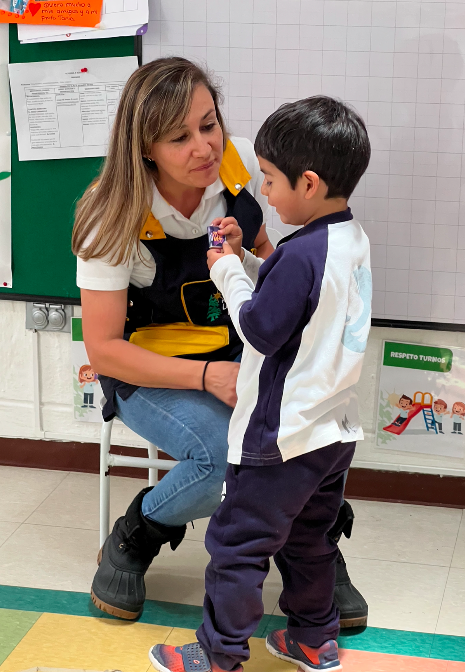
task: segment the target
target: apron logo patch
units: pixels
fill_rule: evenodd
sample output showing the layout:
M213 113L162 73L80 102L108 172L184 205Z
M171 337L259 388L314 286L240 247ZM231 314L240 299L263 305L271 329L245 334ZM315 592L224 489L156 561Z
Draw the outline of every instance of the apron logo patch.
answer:
M218 290L216 293L211 295L209 300L208 307L207 319L212 322L218 318L226 308L222 295Z

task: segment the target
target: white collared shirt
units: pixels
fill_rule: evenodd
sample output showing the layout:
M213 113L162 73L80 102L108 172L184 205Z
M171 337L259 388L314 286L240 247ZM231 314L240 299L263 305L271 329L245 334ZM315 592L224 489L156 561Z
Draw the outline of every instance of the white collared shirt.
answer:
M82 289L109 291L126 289L130 283L139 288L151 286L155 277L156 267L153 257L144 245L140 245L139 254L135 243L130 259L127 263L113 266L106 259L92 259L87 262L77 257L77 285ZM222 194L226 187L219 176L214 183L206 188L199 205L190 218L186 218L163 198L155 185L151 212L160 223L165 233L179 239L194 239L206 234L208 225L217 217L224 217L226 213L226 202ZM252 178L244 188L252 194L262 209L264 223L270 218L269 206L266 197L261 194L262 176L252 143L247 138L231 137L230 139L236 148L245 167ZM256 260L250 253L246 253L244 260L244 269L253 280L258 272Z

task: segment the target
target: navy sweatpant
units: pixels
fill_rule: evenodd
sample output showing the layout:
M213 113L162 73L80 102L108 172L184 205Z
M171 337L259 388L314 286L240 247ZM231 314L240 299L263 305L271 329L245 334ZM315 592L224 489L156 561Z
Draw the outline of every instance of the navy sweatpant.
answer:
M312 647L318 647L329 639L335 639L339 632L339 613L333 602L337 545L326 536L338 516L344 485L344 472L349 468L356 444L338 442L274 466L249 467L229 465L226 476L226 497L211 519L206 536L206 548L212 558L206 570L206 591L203 623L197 632L197 638L212 660L222 669L231 670L249 658L248 639L256 629L263 614L262 589L273 555L283 581L283 591L280 598L280 608L288 617L288 630L292 639Z

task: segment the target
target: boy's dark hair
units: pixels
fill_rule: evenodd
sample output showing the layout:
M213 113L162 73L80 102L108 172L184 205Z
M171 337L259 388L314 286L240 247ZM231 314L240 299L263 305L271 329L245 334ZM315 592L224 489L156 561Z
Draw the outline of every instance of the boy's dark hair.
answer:
M356 112L340 101L324 96L315 96L281 106L269 116L260 129L255 140L255 153L275 165L280 171L286 175L293 190L304 172L310 170L316 173L326 184L328 188L327 198L340 197L349 198L368 166L371 152L370 144L364 122Z
M411 405L413 402L413 400L409 397L403 394L400 398L399 401L403 399L408 400L408 401Z

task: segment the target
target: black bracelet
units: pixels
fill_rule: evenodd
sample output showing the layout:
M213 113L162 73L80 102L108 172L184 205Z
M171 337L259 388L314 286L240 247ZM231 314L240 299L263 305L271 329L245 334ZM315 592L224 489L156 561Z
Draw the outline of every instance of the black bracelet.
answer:
M205 379L207 368L210 363L212 363L210 359L209 361L206 362L204 367L202 379L202 391L206 391L205 384Z

